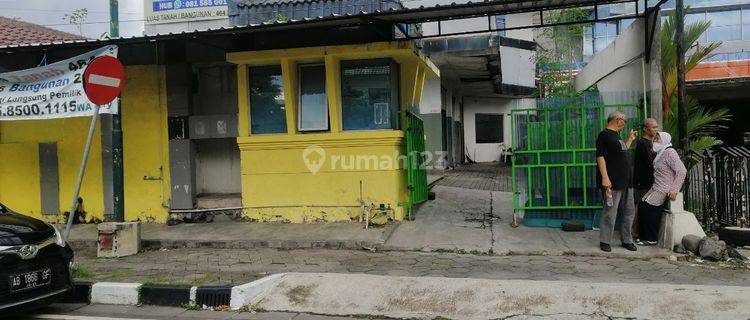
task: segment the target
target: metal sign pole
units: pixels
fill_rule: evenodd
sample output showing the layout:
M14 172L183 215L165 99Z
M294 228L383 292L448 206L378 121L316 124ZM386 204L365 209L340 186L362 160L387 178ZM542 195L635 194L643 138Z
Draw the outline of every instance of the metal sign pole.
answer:
M67 242L75 215L80 189L84 175L93 136L98 118L100 106L95 104L94 107L94 112L91 119L89 130L84 150L77 180L75 187L70 211L68 216L67 225L63 237L63 238Z

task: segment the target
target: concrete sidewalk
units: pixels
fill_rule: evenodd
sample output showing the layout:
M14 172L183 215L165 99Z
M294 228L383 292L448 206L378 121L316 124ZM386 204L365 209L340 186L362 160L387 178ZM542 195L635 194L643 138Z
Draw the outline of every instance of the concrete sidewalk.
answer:
M420 277L400 277L347 274L311 274L289 273L276 278L271 286L242 299L245 306L270 311L303 312L331 315L352 315L357 314L415 319L433 319L440 317L455 319L501 319L539 317L551 319L609 319L616 318L659 319L747 319L750 314L750 287L598 283L589 283L516 280L496 281L490 280ZM238 306L241 299L236 300L233 289L232 305Z
M384 249L389 250L480 252L484 253L491 252L497 255L568 255L645 258L656 257L667 257L673 254L668 250L652 246L639 248L637 252L630 252L619 246L619 241L616 237L613 242L613 252L606 253L599 250L599 231L565 232L560 229L526 227L519 221L520 226L516 228L511 227L513 214L512 203L512 194L508 192L490 191L442 186L440 184L432 189L436 194L436 199L421 205L415 214L415 220L401 223L385 243Z
M133 256L119 258L97 258L95 249L76 250L76 270L74 274L77 280L100 282L134 282L141 283L198 285L236 285L246 283L267 275L288 272L322 272L421 277L440 277L509 280L514 279L529 280L572 281L582 283L602 282L647 283L750 286L750 263L745 266L705 262L671 261L661 258L647 259L570 256L499 256L430 252L390 251L384 252L372 252L364 250L334 250L320 249L286 250L265 248L255 249L213 249L209 248L147 251Z
M432 189L436 192L436 199L420 205L415 215L415 221L392 222L382 227L363 228L363 223L321 223L299 224L244 222L230 220L222 216L212 223L181 224L174 226L164 224L144 223L142 229L143 247L148 248L235 248L239 249L260 248L303 249L319 248L336 249L372 249L394 251L447 251L461 253L488 253L498 255L570 255L638 258L665 257L673 255L670 251L655 247L640 247L636 253L621 248L616 238L613 244L613 252L606 253L599 250L598 231L564 232L559 229L526 227L522 225L516 228L510 226L513 214L511 193L443 186L439 184ZM95 225L75 225L71 235L71 243L76 247L95 248L97 233Z

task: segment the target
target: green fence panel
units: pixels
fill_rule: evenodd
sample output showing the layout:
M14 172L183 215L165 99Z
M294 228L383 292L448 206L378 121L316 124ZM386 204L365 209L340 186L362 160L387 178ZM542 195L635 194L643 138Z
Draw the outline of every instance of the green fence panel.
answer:
M407 110L405 118L405 123L407 166L407 185L409 196L409 200L407 216L409 220L414 220L414 205L427 201L428 197L428 187L425 157L425 140L423 120Z
M583 221L589 228L595 224L596 216L602 209L602 198L596 179L595 142L599 132L603 129L606 123L606 115L615 110L623 111L630 120L621 135L626 140L628 132L642 122L642 114L636 105L572 105L559 107L522 109L511 110L513 159L512 166L513 194L513 210L524 210L526 225L539 226L559 226L563 221L572 219Z

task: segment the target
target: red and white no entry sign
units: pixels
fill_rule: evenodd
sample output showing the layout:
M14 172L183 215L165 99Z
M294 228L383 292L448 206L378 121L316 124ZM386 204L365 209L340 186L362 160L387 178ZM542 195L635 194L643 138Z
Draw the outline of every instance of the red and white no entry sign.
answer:
M104 105L109 103L115 99L123 89L125 74L123 65L117 58L110 56L102 56L93 60L87 67L83 74L84 84L84 90L90 101L98 105Z

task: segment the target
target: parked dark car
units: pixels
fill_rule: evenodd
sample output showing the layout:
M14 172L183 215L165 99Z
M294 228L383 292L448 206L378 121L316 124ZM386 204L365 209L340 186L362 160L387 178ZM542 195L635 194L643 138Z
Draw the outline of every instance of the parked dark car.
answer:
M61 234L55 227L40 220L13 212L0 203L0 315L6 310L15 311L34 308L51 303L65 294L73 287L71 269L73 261L73 251L64 241Z

